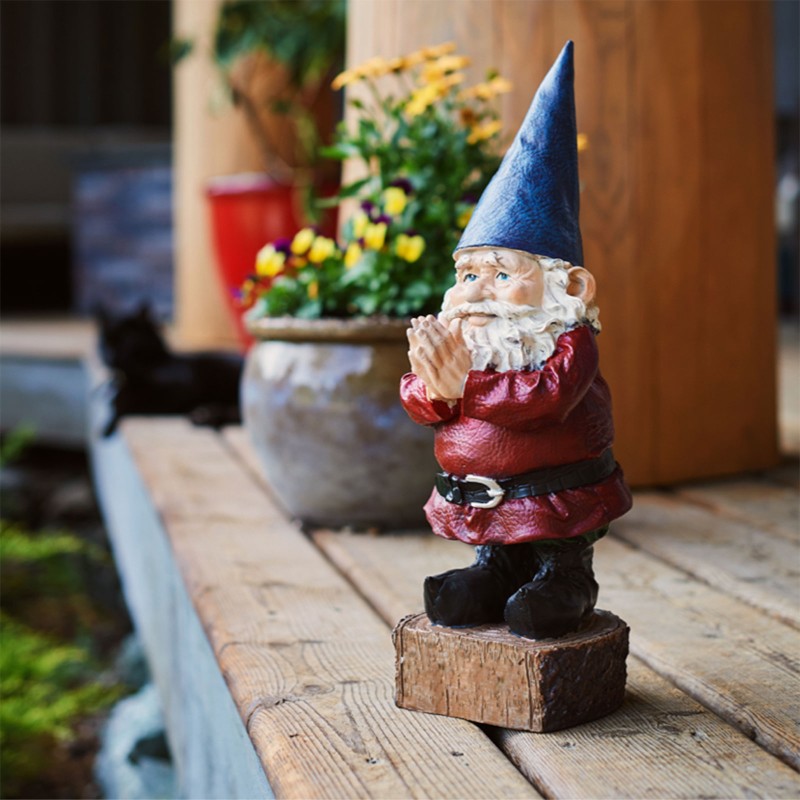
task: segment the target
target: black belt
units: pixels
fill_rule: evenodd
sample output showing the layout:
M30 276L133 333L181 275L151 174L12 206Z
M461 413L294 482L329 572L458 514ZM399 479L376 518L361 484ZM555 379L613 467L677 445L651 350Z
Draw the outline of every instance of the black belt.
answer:
M493 508L505 499L515 499L538 496L595 483L610 476L617 467L611 448L598 457L575 463L533 471L512 477L495 479L474 475L468 475L462 479L444 472L437 473L435 485L439 493L449 502L461 505L467 504L480 508Z

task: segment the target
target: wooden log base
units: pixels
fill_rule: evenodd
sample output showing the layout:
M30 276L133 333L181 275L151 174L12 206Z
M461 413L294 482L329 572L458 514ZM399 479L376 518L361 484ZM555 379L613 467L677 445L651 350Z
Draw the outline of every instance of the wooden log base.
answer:
M451 628L433 625L423 613L402 618L393 631L396 654L396 704L402 708L460 718L501 727L537 732L557 731L599 718L616 710L624 700L629 628L625 622L609 612L597 610L580 630L559 639L531 640L512 635L507 625L488 625L471 628Z

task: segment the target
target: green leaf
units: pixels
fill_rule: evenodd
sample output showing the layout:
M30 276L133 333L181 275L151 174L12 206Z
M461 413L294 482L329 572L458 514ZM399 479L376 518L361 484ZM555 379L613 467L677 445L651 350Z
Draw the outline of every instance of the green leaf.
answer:
M347 142L342 142L337 144L323 147L319 149L319 154L324 157L339 160L343 160L360 154L359 148L354 144Z

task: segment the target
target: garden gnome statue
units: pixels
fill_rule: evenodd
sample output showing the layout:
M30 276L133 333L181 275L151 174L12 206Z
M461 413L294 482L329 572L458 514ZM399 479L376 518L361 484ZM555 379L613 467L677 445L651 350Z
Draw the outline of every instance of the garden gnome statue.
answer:
M442 469L424 511L435 534L476 545L474 565L426 578L424 589L425 609L431 624L456 628L506 624L513 634L535 640L563 637L585 628L593 616L598 588L592 569L592 549L613 520L631 508L631 497L611 448L614 433L609 390L598 369L597 333L600 329L593 276L584 268L579 220L579 191L573 77L573 45L568 42L539 88L519 132L477 206L455 252L455 284L445 295L441 315L415 318L408 332L411 372L403 377L400 396L409 415L418 423L434 427L436 457Z

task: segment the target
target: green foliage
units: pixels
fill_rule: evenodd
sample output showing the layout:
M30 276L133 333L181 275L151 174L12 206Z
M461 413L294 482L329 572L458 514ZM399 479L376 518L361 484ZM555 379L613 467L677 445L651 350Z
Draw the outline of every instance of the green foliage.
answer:
M102 668L80 633L94 626L97 616L84 592L82 567L96 568L105 558L105 554L98 548L69 533L59 532L30 534L12 523L0 522L0 562L3 611L0 616L0 771L3 776L3 791L6 797L13 787L38 778L46 769L56 742L70 740L79 721L108 707L126 692L126 687L98 677ZM65 640L64 630L71 632Z
M270 114L288 115L294 124L293 163L306 167L315 166L318 146L323 137L313 110L317 95L323 88L327 75L340 68L345 56L346 0L228 0L221 5L215 26L210 56L223 78L225 90L232 102L244 110L244 117L261 149L267 171L282 173L286 180L292 171L279 154L286 148L286 143L276 140L269 123ZM257 70L238 68L247 57L262 54L285 67L287 85L279 88L270 81L268 95L257 79ZM179 61L194 51L194 41L177 38L169 45L173 62Z
M99 668L85 647L69 644L64 644L21 625L7 615L0 612L0 692L4 701L0 705L0 740L5 753L8 738L19 738L29 735L49 734L57 738L68 738L75 718L89 715L109 705L121 696L123 690L120 686L95 683Z
M345 32L346 0L233 0L222 5L217 22L214 41L214 59L223 72L227 70L241 57L256 51L262 51L286 66L292 86L300 88L323 77L331 68L341 64Z
M4 467L18 459L24 450L34 441L36 433L34 425L28 424L22 424L13 429L6 434L0 446L0 467Z
M39 564L46 562L58 556L81 554L88 556L94 560L99 561L104 559L103 550L68 532L56 532L42 533L36 536L29 535L18 525L0 519L0 563L6 563L13 560L20 563Z
M41 614L45 609L68 601L57 617L62 618L70 608L75 612L67 628L73 630L90 627L96 620L84 591L84 584L87 569L107 561L107 556L101 549L70 533L49 531L32 535L16 524L0 519L0 567L3 571L0 586L0 598L5 609L21 613L23 604Z
M511 84L493 73L487 81L465 90L460 88L468 58L452 54L450 45L440 45L390 61L375 59L342 74L334 82L334 87L359 82L367 91L352 101L356 119L352 126L340 125L334 145L321 151L327 158L360 160L366 176L343 187L334 201L357 200L361 209L343 226L342 242L335 244L304 229L292 242L274 242L259 253L255 273L243 287L243 305L253 305L252 316L339 317L381 315L400 317L438 311L443 294L452 282L452 254L477 199L499 165L499 120L491 100ZM383 79L394 81L390 87L381 88Z

